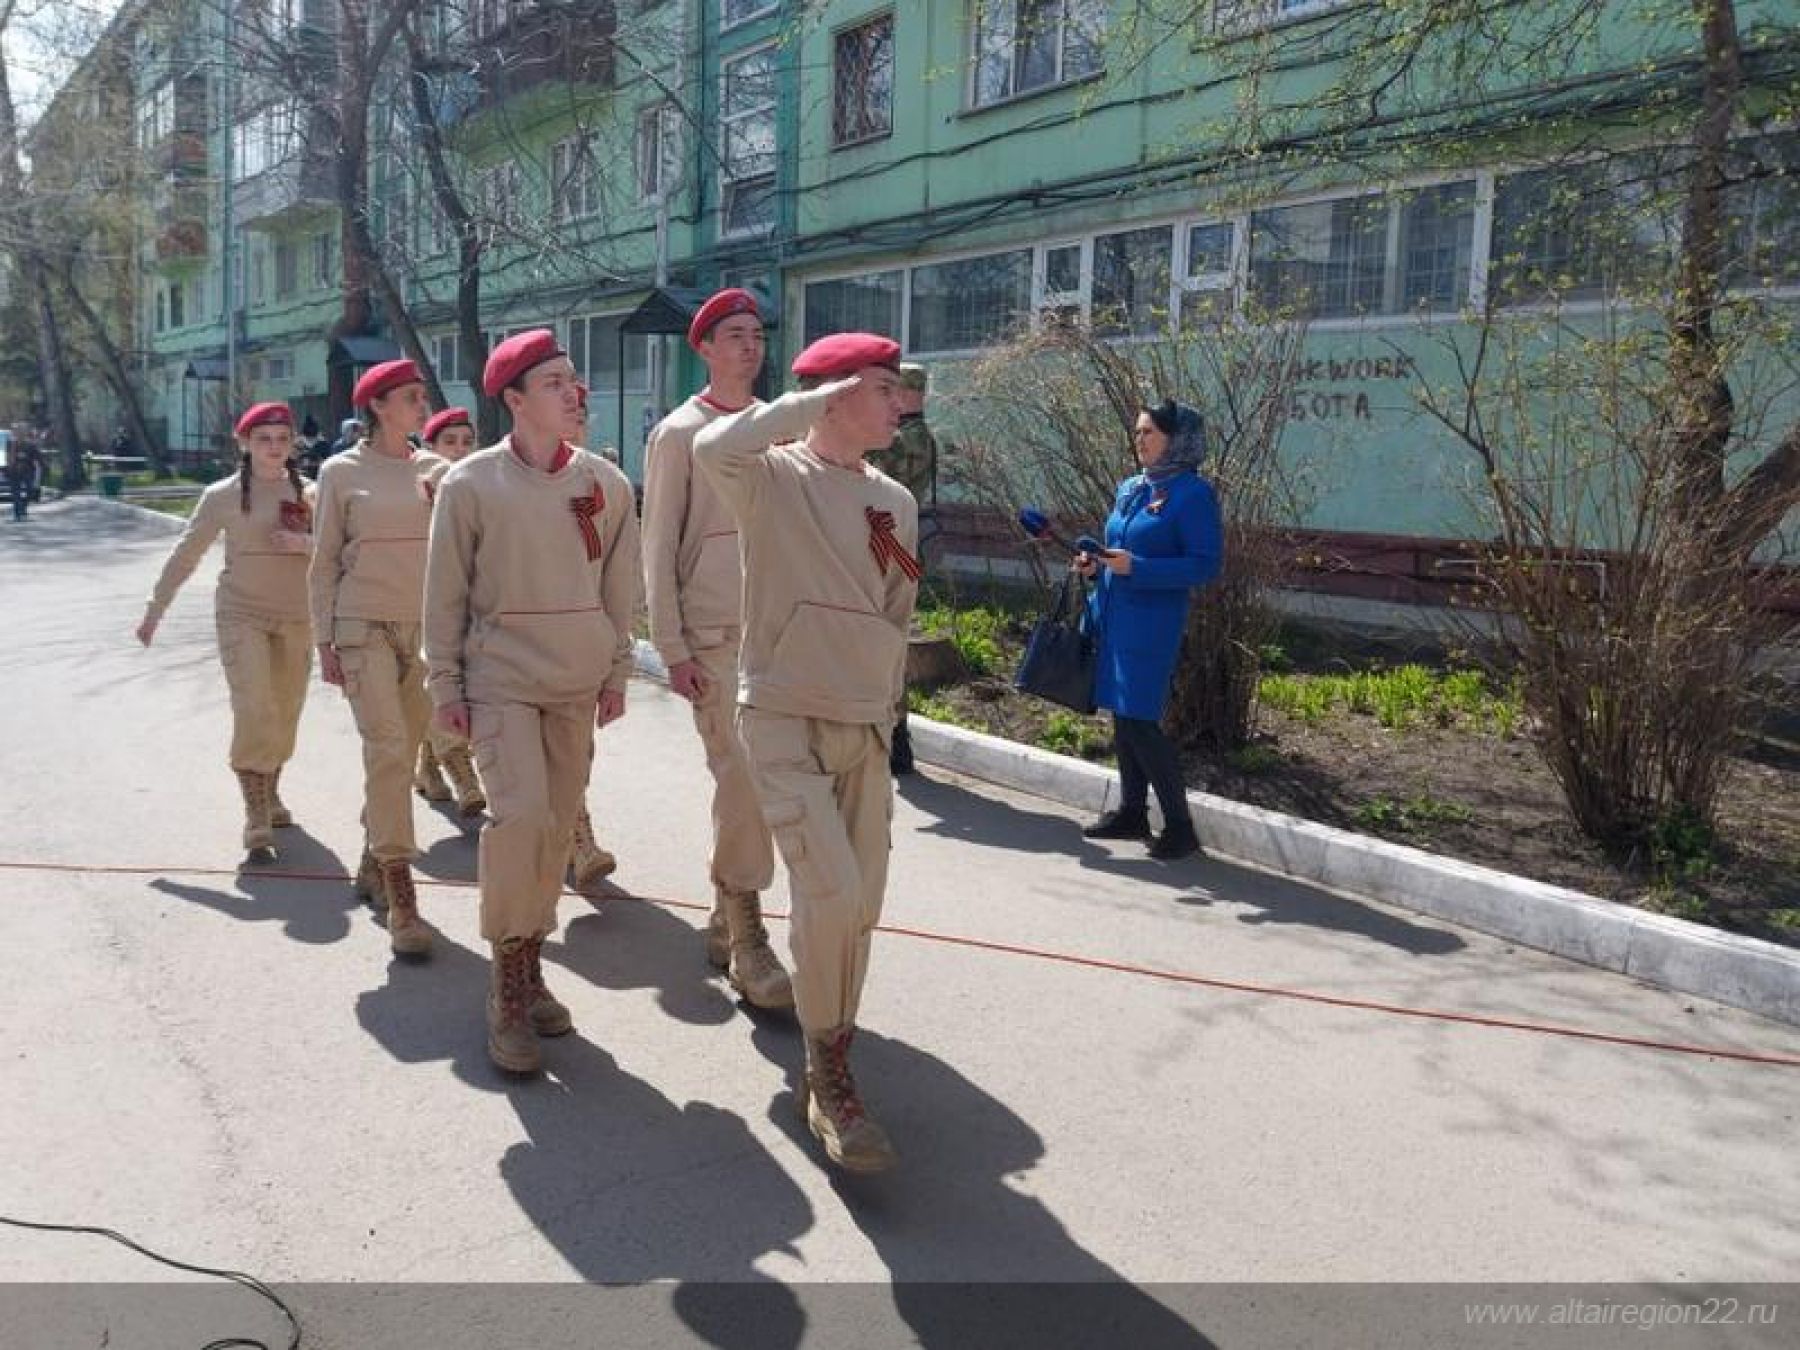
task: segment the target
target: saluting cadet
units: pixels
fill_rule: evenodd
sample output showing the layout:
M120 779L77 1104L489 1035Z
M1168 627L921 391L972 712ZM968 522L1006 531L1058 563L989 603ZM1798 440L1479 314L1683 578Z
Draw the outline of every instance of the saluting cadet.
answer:
M706 933L706 955L748 1002L763 1009L793 1006L792 983L771 947L761 913L760 894L773 880L773 852L750 766L735 727L734 711L743 623L738 525L706 478L693 470L693 442L698 432L715 421L758 403L752 391L765 356L764 332L756 300L747 290L729 289L715 294L694 314L687 340L708 367L707 387L675 409L653 429L646 450L643 514L645 576L652 640L668 670L671 690L689 701L713 780L713 847L710 868L714 902Z
M323 679L345 690L363 743L365 844L355 884L358 894L385 912L394 954L420 958L430 953L434 931L420 916L410 863L416 851L410 783L429 717L421 652L421 616L426 548L437 482L449 467L444 460L411 444L429 413L425 386L414 362L398 359L371 367L356 384L352 400L365 419L365 433L353 447L327 460L319 476L315 550L310 576L312 619Z
M801 1096L809 1127L832 1162L852 1171L879 1171L895 1165L896 1154L885 1132L868 1114L850 1070L849 1055L874 930L882 909L888 865L892 792L887 753L918 582L916 501L904 488L865 462L867 452L890 443L899 420L898 344L877 335L849 332L814 342L792 364L804 391L718 419L695 436L694 457L739 524L744 572L744 630L739 679L739 728L756 777L761 806L790 873L793 988L807 1056Z
M275 860L273 828L292 825L292 817L277 793L280 771L292 755L310 671L312 637L307 615L307 563L312 547L312 490L293 467L293 417L284 403L258 403L242 413L234 428L241 458L238 472L207 487L160 574L135 636L148 647L167 608L215 539L225 537L225 561L214 592L218 642L234 719L229 761L240 783L245 809L243 844L250 862Z
M563 439L577 398L574 368L551 332L540 328L516 335L495 347L483 372L484 392L502 400L513 420L513 433L456 466L443 482L433 523L426 593L426 642L437 721L470 738L490 805L479 848L480 925L494 955L487 1007L488 1049L493 1063L510 1072L534 1073L542 1063L538 1038L571 1030L570 1011L550 994L543 980L540 949L552 930L578 806L587 780L595 729L623 715L632 664L631 627L639 593L638 531L631 485L617 468Z
M928 385L927 368L913 363L902 363L899 368L901 387L901 421L894 437L887 447L870 455L870 462L905 487L927 512L935 512L939 445L923 413ZM890 749L890 770L898 777L915 771L907 714L906 694L903 686L896 710L896 719Z
M437 726L433 719L420 746L413 787L420 796L430 802L456 801L459 813L467 818L478 814L487 806L466 741ZM468 409L452 406L433 415L426 422L420 437L427 448L451 464L459 462L476 449L476 434Z
M585 891L614 872L617 866L616 857L599 844L586 799L585 783L574 826L569 865L571 884L577 891ZM587 449L588 385L577 379L575 409L570 419L565 439L576 448ZM617 459L596 451L615 464Z

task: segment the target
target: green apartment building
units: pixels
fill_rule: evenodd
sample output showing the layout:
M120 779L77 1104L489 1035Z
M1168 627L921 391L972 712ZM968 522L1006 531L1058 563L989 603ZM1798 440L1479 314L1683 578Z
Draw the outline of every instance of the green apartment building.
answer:
M460 242L434 191L423 123L430 120L479 240L479 324L489 339L538 324L556 327L595 393L590 440L618 445L635 477L648 422L695 387L698 368L675 333L695 291L748 283L769 300L773 378L808 338L848 326L885 331L940 375L934 418L955 427L957 367L1026 324L1075 314L1127 344L1222 313L1282 311L1308 322L1284 446L1313 484L1306 522L1376 571L1429 571L1433 542L1471 533L1465 455L1419 411L1417 387L1450 379L1484 312L1501 324L1554 315L1577 328L1610 322L1638 265L1666 248L1671 214L1644 185L1673 172L1653 161L1689 122L1698 37L1686 4L1570 5L1593 20L1578 43L1459 83L1442 37L1408 71L1403 113L1346 134L1332 123L1332 83L1353 75L1373 32L1396 42L1392 8L1366 0L563 0L430 0L420 8L418 81L397 42L375 87L369 159L370 219L381 256L452 402L471 403L470 368L456 337ZM135 352L146 396L174 446L216 449L229 375L258 397L282 397L332 430L329 370L398 353L398 335L379 320L335 339L345 253L324 104L343 76L337 0L142 0L119 20L133 32L134 136L146 163ZM1747 77L1771 115L1740 130L1757 170L1735 187L1730 274L1738 293L1782 306L1800 294L1800 135L1785 115L1800 58L1800 21L1790 0L1743 0L1735 9ZM263 80L231 55L249 31L291 51L284 80ZM1495 6L1521 43L1559 7Z

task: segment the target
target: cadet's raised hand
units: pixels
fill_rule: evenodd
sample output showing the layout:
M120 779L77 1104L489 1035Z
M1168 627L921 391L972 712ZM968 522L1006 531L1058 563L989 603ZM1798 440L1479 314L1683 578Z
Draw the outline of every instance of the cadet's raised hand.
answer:
M691 659L675 663L669 669L670 690L691 703L697 704L706 696L710 683L703 667L696 661Z
M625 710L625 693L621 690L605 689L599 695L596 714L596 727L604 727L624 714Z

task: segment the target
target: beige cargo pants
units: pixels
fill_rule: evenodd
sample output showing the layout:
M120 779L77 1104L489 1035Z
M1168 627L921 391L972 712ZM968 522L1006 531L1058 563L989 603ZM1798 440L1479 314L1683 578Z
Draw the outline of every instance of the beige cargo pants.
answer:
M741 634L735 630L719 630L715 633L689 634L690 638L718 638L707 645L690 647L693 659L701 666L708 680L707 694L691 708L714 784L712 801L713 847L710 869L712 884L722 892L752 893L766 890L773 881L774 859L769 827L763 816L754 775L736 724L736 698Z
M789 925L797 1019L805 1032L822 1033L855 1022L868 965L871 937L882 911L891 843L892 788L887 744L875 726L790 716L743 706L738 713L739 730L752 766L764 814L789 872L791 902Z
M309 623L222 612L217 617L218 643L233 715L233 732L229 756L231 769L273 775L291 758L310 676L313 642Z
M489 819L481 831L478 859L481 936L490 943L515 937L530 940L544 937L555 929L557 904L570 851L575 820L585 794L595 733L596 695L576 702L536 705L515 703L475 704L470 706L471 745L488 804Z
M411 860L416 851L412 799L412 780L418 751L430 719L431 705L425 687L420 624L340 618L334 622L332 639L343 667L346 691L362 741L365 778L364 824L369 851L380 862Z

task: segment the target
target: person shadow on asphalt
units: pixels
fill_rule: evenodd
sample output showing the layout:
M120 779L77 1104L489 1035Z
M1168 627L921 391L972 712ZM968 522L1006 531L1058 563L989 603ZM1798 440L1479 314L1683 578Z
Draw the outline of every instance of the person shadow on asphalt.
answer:
M858 1029L859 1070L880 1089L879 1107L903 1154L899 1169L873 1178L831 1172L832 1189L889 1269L892 1288L809 1286L803 1307L819 1322L868 1321L870 1297L891 1297L891 1309L910 1329L912 1343L936 1350L1083 1345L1204 1350L1214 1344L1183 1317L1082 1247L1041 1200L1012 1188L1007 1179L1029 1170L1044 1156L1044 1142L1020 1116L933 1055L876 1032ZM760 1024L752 1034L757 1050L789 1072L788 1090L772 1101L769 1118L812 1158L818 1153L796 1108L798 1069L787 1032Z
M351 933L356 912L361 908L346 880L343 884L317 878L343 872L342 862L324 843L298 825L279 830L281 861L238 874L235 892L158 877L148 883L151 889L242 922L279 922L286 937L312 946L339 942ZM288 869L297 875L282 875Z

